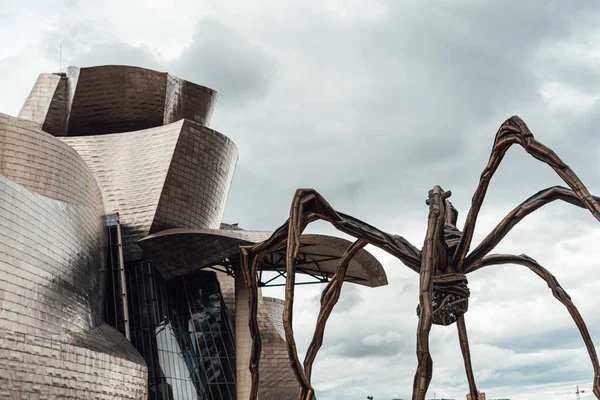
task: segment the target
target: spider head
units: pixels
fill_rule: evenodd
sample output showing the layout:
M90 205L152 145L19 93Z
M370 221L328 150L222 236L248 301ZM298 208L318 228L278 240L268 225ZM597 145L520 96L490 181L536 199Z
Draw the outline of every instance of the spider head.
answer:
M428 198L425 203L431 207L436 208L440 210L445 210L445 201L452 195L451 191L444 191L438 184L433 189L428 192Z
M470 292L467 285L468 283L466 276L462 274L449 273L436 276L433 279L433 295L432 299L433 319L433 323L439 325L451 325L463 316L468 311L468 300L470 296ZM417 307L417 313L418 315L421 307Z

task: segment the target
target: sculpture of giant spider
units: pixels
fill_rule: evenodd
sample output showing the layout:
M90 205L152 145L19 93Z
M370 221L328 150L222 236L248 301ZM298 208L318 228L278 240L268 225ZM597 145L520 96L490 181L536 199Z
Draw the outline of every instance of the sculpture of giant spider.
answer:
M578 328L586 345L594 370L593 393L600 400L600 367L597 355L586 325L570 297L550 272L527 255L488 254L518 222L534 211L555 200L560 200L588 209L600 222L600 198L592 195L573 171L550 149L536 140L521 118L514 116L502 124L496 135L489 162L483 172L473 198L462 232L456 226L458 212L448 200L452 193L437 186L430 190L427 202L429 206L428 226L422 250L418 249L401 236L391 235L350 216L334 210L320 194L311 189L298 189L294 197L289 218L268 240L253 246L241 246L242 269L249 291L250 318L249 325L253 343L249 365L252 381L250 400L257 400L261 341L257 318L258 291L257 286L257 271L259 262L266 254L286 247L286 283L283 321L290 363L299 384L299 400L316 399L311 383L312 366L323 339L325 325L339 296L349 262L358 251L367 244L375 245L396 257L411 269L420 274L417 339L417 367L413 388L412 400L424 400L432 375L433 362L429 350L429 333L433 324L446 325L456 323L471 396L476 399L478 393L472 368L464 315L468 309L469 292L466 274L492 265L509 263L526 266L546 282L555 298L565 305ZM295 275L295 260L298 254L301 234L309 223L319 219L328 221L339 230L356 238L339 261L336 272L322 293L320 310L313 338L302 365L298 356L292 327ZM556 186L540 191L513 209L473 251L469 251L478 214L491 179L507 151L514 144L519 144L532 156L550 166L570 188Z

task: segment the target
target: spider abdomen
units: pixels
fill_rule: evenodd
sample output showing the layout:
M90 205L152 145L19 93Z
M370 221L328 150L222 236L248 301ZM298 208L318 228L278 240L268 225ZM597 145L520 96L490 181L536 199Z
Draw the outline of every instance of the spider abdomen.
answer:
M468 311L468 300L470 296L470 292L468 286L468 280L464 274L448 273L434 276L433 281L433 294L432 298L433 324L448 326L455 322L463 316ZM416 313L419 314L419 306Z

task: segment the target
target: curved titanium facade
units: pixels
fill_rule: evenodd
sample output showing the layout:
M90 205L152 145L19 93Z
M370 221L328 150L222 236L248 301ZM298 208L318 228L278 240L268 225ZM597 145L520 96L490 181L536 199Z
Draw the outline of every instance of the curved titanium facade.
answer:
M107 65L85 68L69 67L66 74L44 74L40 75L18 117L41 123L45 131L56 136L72 136L95 135L139 130L167 125L182 119L186 119L202 125L208 125L217 97L216 91L184 80L165 73L137 67L116 65Z
M104 236L102 223L103 214L102 197L90 170L76 152L58 140L34 127L29 122L9 117L0 118L0 180L2 219L0 217L2 253L0 264L4 284L10 284L11 290L5 289L0 316L1 326L29 333L60 333L66 330L77 332L86 330L103 322L101 311L96 309L103 296Z
M11 398L49 398L144 399L146 391L146 369L142 359L119 333L103 324L102 303L104 292L104 254L103 209L101 193L89 168L74 150L45 132L32 122L0 115L0 255L0 393Z
M296 400L298 397L298 384L291 368L287 351L287 347L283 330L283 315L284 301L279 299L260 296L259 303L260 310L259 315L259 321L263 343L260 366L260 381L259 398L262 400Z
M102 190L106 214L119 213L123 231L125 261L141 259L141 251L136 242L151 233L170 228L219 228L238 156L237 149L231 140L215 131L188 120L181 120L165 126L132 132L94 136L66 137L60 138L79 153L87 163L95 176Z

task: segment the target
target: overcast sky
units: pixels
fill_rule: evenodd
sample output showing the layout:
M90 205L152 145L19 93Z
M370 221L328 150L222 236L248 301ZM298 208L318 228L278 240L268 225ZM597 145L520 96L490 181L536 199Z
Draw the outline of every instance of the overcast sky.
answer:
M526 121L537 139L554 149L596 195L600 194L600 4L597 0L563 1L446 1L310 0L293 2L276 0L77 1L0 1L0 112L16 116L38 74L60 70L59 46L62 42L62 65L127 64L162 70L220 91L211 126L236 141L241 154L224 218L247 229L273 230L286 219L295 188L314 187L336 208L422 246L427 218L426 192L437 184L454 193L451 199L460 212L461 225L500 124L514 113ZM581 398L591 400L592 367L575 324L541 279L522 267L506 265L469 274L472 295L467 319L477 386L491 398L566 400L575 397L555 394L574 390L577 383L587 391ZM376 290L347 285L326 330L325 343L315 365L314 381L319 400L410 398L415 366L418 275L377 249L369 248L384 265L390 285ZM578 306L596 342L600 344L600 225L587 211L556 202L528 217L512 231L494 252L526 253L551 270ZM538 190L563 183L552 170L514 146L495 175L478 222L474 245L513 208ZM431 338L434 373L429 396L463 398L468 390L455 327L433 327ZM311 337L318 306L319 286L303 286L298 289L294 329L303 350ZM327 224L315 224L309 231L336 234ZM281 296L281 291L273 290L266 294Z

